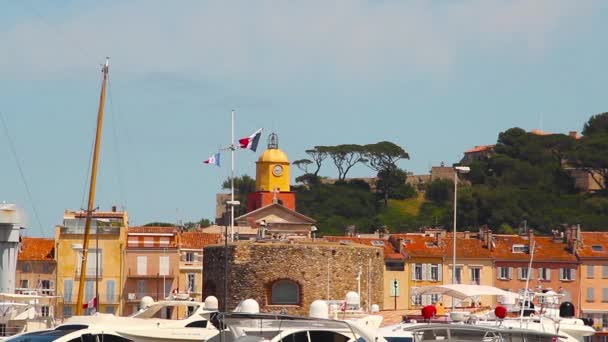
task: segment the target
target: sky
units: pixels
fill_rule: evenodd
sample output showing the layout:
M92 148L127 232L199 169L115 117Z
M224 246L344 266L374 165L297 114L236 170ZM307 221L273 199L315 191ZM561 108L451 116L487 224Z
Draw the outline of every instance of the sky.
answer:
M174 1L4 0L0 14L0 112L3 123L0 129L0 200L16 204L24 210L27 236L52 236L65 210L85 208L101 80L100 65L110 56L110 79L106 103L95 204L103 211L115 205L128 211L131 227L155 221L184 222L215 217L215 195L230 173L229 154L223 153L221 168L201 164L203 160L230 143L230 111L236 110L235 134L238 139L265 128L258 153L245 150L236 151L235 175L255 175L255 160L265 147L267 134L277 132L280 146L292 161L307 157L304 151L317 145L364 144L387 140L402 146L411 156L399 166L416 174L427 173L433 165L457 163L465 151L477 145L494 144L499 133L513 127L559 133L580 131L591 115L608 111L605 95L608 1L526 0L333 1ZM362 165L351 171L352 176L373 176L373 171ZM320 174L335 177L336 170L327 162ZM302 172L294 168L291 181Z

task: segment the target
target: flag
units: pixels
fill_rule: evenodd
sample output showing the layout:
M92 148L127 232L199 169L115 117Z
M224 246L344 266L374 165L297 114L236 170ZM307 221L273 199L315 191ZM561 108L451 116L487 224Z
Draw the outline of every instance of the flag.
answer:
M87 303L83 304L83 309L87 309L92 308L96 309L97 305L97 299L98 298L94 297Z
M262 128L258 129L258 130L248 137L243 138L239 140L239 147L245 149L249 149L255 152L257 148L258 143L261 136Z
M205 164L215 165L219 167L220 165L220 154L219 152L213 155L203 162Z

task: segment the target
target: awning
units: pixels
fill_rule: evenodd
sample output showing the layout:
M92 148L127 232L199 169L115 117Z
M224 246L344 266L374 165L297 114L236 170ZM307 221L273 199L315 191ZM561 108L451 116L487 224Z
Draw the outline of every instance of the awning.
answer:
M519 294L512 292L502 290L493 286L479 285L451 284L447 284L445 285L438 285L424 286L416 289L415 294L420 295L439 294L448 296L459 299L464 299L476 296L486 295L495 296L501 296L518 298Z

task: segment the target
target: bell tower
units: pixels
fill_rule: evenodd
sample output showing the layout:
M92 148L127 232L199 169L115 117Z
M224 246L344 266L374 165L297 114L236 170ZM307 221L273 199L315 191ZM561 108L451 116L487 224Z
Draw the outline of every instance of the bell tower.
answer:
M290 163L286 154L278 148L279 141L277 134L273 133L268 136L268 145L266 150L261 154L256 163L256 192L248 194L248 211L252 211L273 203L279 203L295 211L295 194L290 191Z

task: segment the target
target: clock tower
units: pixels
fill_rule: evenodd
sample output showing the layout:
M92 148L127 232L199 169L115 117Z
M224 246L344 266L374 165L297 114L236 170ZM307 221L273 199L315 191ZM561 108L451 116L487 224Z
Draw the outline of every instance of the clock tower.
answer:
M290 191L290 163L286 154L278 148L278 137L275 133L271 133L268 139L268 147L260 156L256 164L256 192L248 194L248 211L252 211L273 203L279 203L295 211L295 194Z

